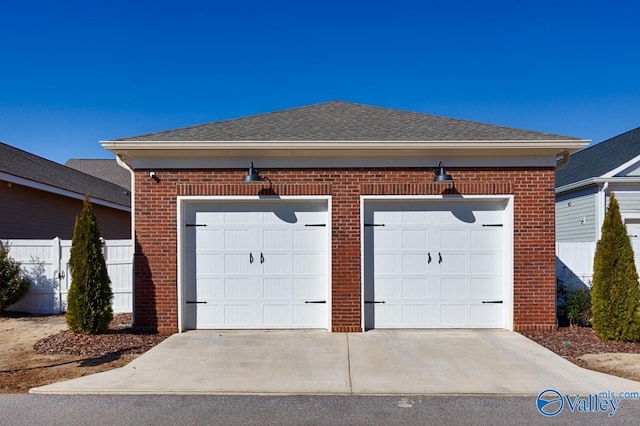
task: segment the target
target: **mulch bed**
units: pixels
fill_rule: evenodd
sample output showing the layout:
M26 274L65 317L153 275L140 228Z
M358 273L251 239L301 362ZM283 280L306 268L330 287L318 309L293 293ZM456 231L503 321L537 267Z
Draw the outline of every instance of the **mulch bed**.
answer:
M640 354L640 342L626 342L604 341L600 340L595 333L592 328L588 327L570 326L571 327L562 327L555 331L522 331L521 334L552 351L566 358L577 358L586 354L617 353L631 353Z
M63 331L38 341L34 346L37 352L43 354L62 354L95 357L131 355L144 353L168 337L167 335L137 332L131 328L131 314L116 314L106 333L94 335L75 334L69 331Z

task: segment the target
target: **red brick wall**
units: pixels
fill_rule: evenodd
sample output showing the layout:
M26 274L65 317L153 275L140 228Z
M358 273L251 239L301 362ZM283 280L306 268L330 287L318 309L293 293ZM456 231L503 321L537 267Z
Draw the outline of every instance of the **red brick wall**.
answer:
M180 195L248 195L269 194L269 183L245 184L239 182L247 170L156 170L159 182L149 179L149 170L136 170L136 209L135 213L136 233L135 284L134 298L136 326L170 333L177 331L177 260L176 197ZM262 175L271 179L275 193L282 195L332 195L332 332L361 332L360 221L360 195L425 195L452 192L450 184L432 184L432 168L347 169L286 169L262 169ZM495 169L469 168L449 169L455 180L455 191L463 195L494 194L514 194L514 326L515 330L550 329L555 328L555 252L554 169L550 168L507 168Z

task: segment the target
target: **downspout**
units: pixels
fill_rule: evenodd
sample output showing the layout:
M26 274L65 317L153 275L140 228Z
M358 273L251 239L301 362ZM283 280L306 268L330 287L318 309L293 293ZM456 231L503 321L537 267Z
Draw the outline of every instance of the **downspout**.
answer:
M606 215L607 206L606 199L606 192L609 187L609 181L605 181L600 189L598 193L599 200L598 213L598 222L596 228L596 241L599 241L601 237L601 230L605 215Z
M131 214L130 218L131 234L131 250L132 256L131 260L132 264L131 280L132 286L131 290L132 304L131 306L132 310L132 326L135 326L135 295L135 243L135 176L132 169L125 161L120 154L116 154L116 161L119 166L130 172L130 185L131 189L130 192Z

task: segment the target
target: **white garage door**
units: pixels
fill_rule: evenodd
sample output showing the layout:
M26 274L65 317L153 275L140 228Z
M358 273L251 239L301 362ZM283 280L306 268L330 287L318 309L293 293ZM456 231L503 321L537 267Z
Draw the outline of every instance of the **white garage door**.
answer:
M274 201L258 200L250 202L219 202L207 205L195 204L186 212L185 235L186 260L185 289L186 328L213 329L328 328L328 245L327 202Z
M378 201L365 203L365 328L505 328L504 277L504 203L496 202L460 201Z

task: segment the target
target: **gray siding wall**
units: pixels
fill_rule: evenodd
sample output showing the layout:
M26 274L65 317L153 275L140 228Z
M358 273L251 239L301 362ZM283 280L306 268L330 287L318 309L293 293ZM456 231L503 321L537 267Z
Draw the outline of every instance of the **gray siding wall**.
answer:
M596 241L596 189L571 195L559 196L556 201L556 241Z
M631 212L640 213L640 192L626 192L621 189L616 189L614 192L616 198L619 204L621 212ZM609 198L608 193L606 201L608 206Z
M52 239L56 237L63 239L72 239L75 219L82 209L83 201L7 182L0 180L0 239ZM92 204L102 237L106 239L131 239L130 213L95 204Z

